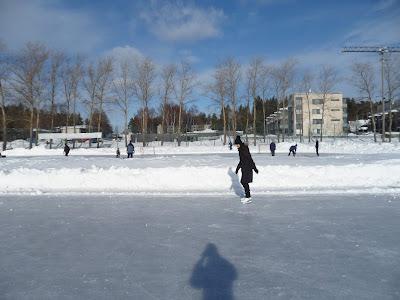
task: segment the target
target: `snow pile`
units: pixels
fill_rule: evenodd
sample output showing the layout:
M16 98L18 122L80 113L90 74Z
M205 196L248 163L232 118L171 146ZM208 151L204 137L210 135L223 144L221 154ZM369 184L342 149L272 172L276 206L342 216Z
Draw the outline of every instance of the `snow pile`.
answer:
M43 192L58 193L80 193L84 192L95 193L217 193L229 194L241 193L242 189L239 182L240 178L234 172L234 168L223 166L184 166L155 168L157 167L99 167L94 165L86 168L74 168L63 167L59 169L51 168L40 169L23 167L21 166L0 171L0 191L4 193L39 193ZM253 191L260 193L283 192L290 192L294 193L311 191L316 192L333 191L359 191L372 189L376 192L400 192L400 159L393 159L378 163L337 165L297 166L281 165L259 166L260 173L254 176Z
M320 153L334 153L351 154L355 153L362 154L395 153L400 153L400 144L397 140L391 143L374 143L370 138L358 139L324 139L320 144ZM175 154L228 153L233 152L229 150L228 145L224 146L219 139L214 141L183 142L179 148L176 143L165 143L163 147L159 142L154 142L145 148L139 143L135 144L135 155L156 155ZM27 149L23 147L20 148L16 145L21 145L21 143L14 143L14 148L3 153L8 156L45 156L62 155L63 149L49 149L42 145ZM112 156L116 153L117 144L114 142L107 148L81 148L71 149L70 155L85 156L107 155ZM301 143L297 142L299 154L306 153L315 153L314 141L310 143L306 142ZM269 143L258 143L258 146L249 145L250 149L253 153L269 153ZM285 141L277 144L276 153L287 153L290 146L296 143L295 141ZM121 153L125 155L125 148L123 143L118 143Z

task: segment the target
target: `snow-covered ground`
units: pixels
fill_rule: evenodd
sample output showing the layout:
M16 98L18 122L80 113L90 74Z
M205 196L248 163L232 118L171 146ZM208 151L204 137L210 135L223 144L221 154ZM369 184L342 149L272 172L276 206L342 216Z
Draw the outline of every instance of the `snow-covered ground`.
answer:
M238 159L236 148L229 152L228 147L221 145L219 141L206 141L188 144L184 143L180 148L171 143L162 147L157 144L144 148L137 144L134 159L115 159L115 145L109 148L73 149L68 157L62 156L62 149L46 149L43 145L32 149L16 148L6 151L7 158L0 160L0 193L97 193L194 194L234 194L241 195L242 191L238 176L234 173ZM286 142L277 144L277 156L271 157L267 149L267 143L251 147L254 160L260 171L255 177L251 188L253 192L261 194L268 193L334 193L339 192L400 193L400 143L382 144L372 143L368 140L337 140L322 141L320 149L321 156L316 158L314 144L298 143L298 154L295 158L287 156L287 150L292 143Z

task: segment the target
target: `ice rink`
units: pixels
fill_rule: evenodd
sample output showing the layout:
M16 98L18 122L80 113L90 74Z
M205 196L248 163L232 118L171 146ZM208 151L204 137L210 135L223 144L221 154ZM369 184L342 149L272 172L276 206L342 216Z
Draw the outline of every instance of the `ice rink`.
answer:
M236 196L191 196L169 197L145 196L54 196L50 195L30 196L3 195L0 199L0 299L232 299L357 299L398 299L400 294L400 199L398 195L340 195L311 195L254 195L252 204L242 205Z

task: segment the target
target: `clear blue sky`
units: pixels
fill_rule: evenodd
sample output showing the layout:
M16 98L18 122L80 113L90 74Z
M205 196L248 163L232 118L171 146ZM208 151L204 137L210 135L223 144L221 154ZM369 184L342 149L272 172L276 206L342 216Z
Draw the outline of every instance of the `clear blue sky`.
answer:
M322 0L318 1L302 0L247 0L203 1L141 0L137 1L119 0L110 1L100 0L0 0L0 38L12 49L17 49L30 40L42 41L51 48L62 49L70 53L82 53L88 56L99 56L107 54L133 53L151 56L159 64L176 61L182 56L192 61L200 79L207 79L218 61L227 56L235 56L245 65L252 56L263 56L267 63L276 64L290 56L298 59L300 68L317 69L320 64L335 64L345 78L350 62L356 58L352 54L340 54L340 48L345 45L400 45L400 0ZM338 84L337 90L351 97L354 90L344 82ZM203 98L197 106L206 109L211 109ZM373 55L365 55L366 59L376 59ZM363 60L364 56L357 56L357 60Z

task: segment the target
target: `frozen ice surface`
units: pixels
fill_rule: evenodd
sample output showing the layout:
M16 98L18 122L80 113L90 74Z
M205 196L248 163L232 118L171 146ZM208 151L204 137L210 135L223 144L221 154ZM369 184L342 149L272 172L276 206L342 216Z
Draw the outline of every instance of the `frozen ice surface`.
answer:
M253 194L253 204L242 205L236 196L209 197L205 196L158 197L133 195L129 196L21 196L3 195L0 200L0 299L229 299L230 295L237 299L400 299L400 199L398 195L306 195L286 196Z

